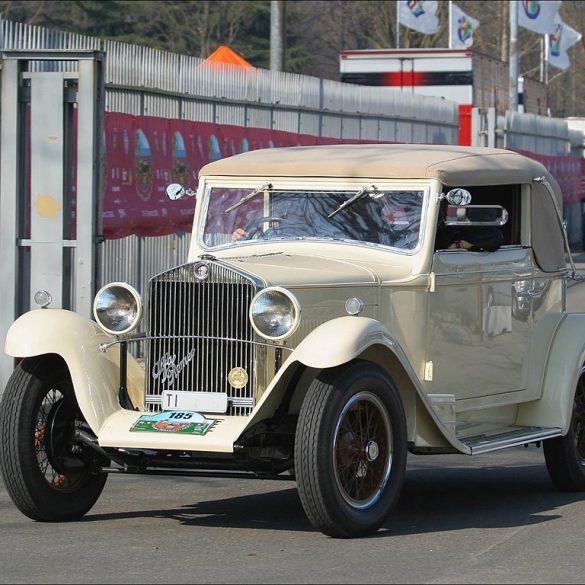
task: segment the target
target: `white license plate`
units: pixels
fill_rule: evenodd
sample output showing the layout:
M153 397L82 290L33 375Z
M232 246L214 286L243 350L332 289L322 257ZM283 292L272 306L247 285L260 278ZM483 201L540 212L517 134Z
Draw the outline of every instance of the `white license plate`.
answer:
M191 411L209 413L224 413L227 411L228 401L227 393L209 392L175 391L166 390L162 394L162 409L166 411Z

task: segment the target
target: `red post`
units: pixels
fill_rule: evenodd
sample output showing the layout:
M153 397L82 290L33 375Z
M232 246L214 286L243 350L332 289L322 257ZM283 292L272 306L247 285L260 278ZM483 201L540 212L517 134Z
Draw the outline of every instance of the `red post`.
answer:
M459 105L459 145L466 146L471 146L472 120L472 105Z

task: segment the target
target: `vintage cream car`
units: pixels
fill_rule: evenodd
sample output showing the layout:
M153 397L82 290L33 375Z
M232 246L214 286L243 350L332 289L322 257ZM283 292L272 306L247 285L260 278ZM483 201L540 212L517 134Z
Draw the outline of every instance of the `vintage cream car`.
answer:
M201 171L188 262L151 278L143 300L131 286L116 282L100 289L93 304L96 323L72 312L55 309L32 310L19 318L7 334L6 353L21 358L2 399L0 461L7 490L22 513L41 521L72 520L85 514L99 497L109 473L163 474L294 479L310 523L329 536L349 537L372 533L384 522L401 492L408 454L460 453L470 455L541 441L553 484L563 490L585 490L585 315L566 313L567 249L558 184L539 163L511 151L450 146L390 145L340 145L260 150L213 162ZM167 192L174 199L194 193L175 184ZM143 347L144 363L134 358Z

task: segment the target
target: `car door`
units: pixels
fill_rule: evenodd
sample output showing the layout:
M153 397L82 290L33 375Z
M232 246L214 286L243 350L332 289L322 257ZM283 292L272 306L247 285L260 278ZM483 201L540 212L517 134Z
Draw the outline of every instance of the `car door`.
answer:
M428 305L428 321L427 364L432 363L432 377L430 391L435 394L453 394L458 401L525 390L527 382L527 359L529 347L531 322L531 306L527 312L514 310L515 291L532 273L531 253L528 248L515 246L500 249L494 252L472 252L465 250L442 250L435 252L432 266L433 280Z

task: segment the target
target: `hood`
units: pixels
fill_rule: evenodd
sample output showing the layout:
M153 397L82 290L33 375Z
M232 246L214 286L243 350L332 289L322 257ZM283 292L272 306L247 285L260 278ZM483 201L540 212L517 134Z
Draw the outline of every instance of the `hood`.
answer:
M334 259L320 256L282 253L276 254L219 259L239 270L250 273L262 280L269 286L277 285L287 287L333 286L374 285L379 284L382 279L374 264L352 260ZM399 278L403 274L395 275Z

